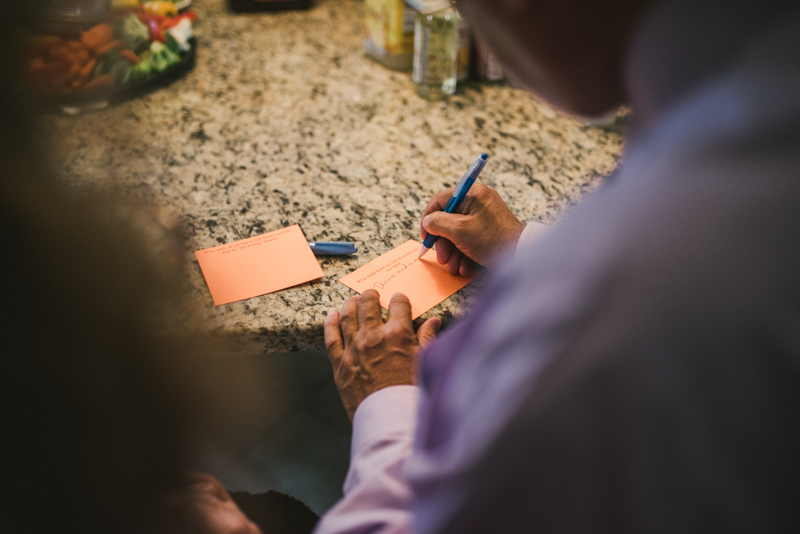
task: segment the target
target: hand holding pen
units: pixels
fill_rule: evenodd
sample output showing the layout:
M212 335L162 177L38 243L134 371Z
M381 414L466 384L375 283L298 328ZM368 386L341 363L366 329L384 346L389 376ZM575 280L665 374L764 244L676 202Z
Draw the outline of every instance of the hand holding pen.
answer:
M465 277L473 272L475 264L487 266L493 254L502 248L515 245L525 225L516 218L496 191L480 183L476 183L463 198L457 207L448 213L445 209L454 197L453 193L457 192L457 186L435 194L423 213L420 236L424 241L430 234L441 237L435 242L437 262L448 266L448 270L452 275L460 274Z
M453 213L459 210L470 189L475 182L485 166L489 156L485 153L476 158L456 185L448 202L443 209L445 213ZM430 250L438 239L438 235L429 233L425 238L419 254L420 259L428 250Z

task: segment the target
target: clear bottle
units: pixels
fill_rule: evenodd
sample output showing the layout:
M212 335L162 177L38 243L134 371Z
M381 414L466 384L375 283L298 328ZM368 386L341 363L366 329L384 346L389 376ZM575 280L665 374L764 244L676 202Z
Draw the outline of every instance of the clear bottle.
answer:
M458 17L456 11L451 6L432 13L418 13L415 23L413 73L413 79L416 91L419 96L429 100L440 100L449 98L455 91L457 82L457 60L459 36L458 29Z

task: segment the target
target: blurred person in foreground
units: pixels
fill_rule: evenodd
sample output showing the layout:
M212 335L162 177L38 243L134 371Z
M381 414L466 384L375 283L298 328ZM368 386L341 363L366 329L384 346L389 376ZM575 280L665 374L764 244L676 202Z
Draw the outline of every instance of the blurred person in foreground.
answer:
M0 275L5 287L0 316L3 363L2 379L4 452L3 467L3 533L140 533L255 534L261 531L245 517L220 483L212 476L191 472L200 445L211 441L210 401L222 401L217 388L222 381L203 373L219 345L176 327L187 314L181 273L156 262L144 234L115 213L123 208L118 200L68 193L47 168L45 147L37 146L32 102L16 86L24 41L19 31L31 2L4 2L0 28L0 224L3 238Z
M463 319L420 352L438 325L431 319L414 335L405 296L393 296L387 322L382 322L376 292L368 291L327 316L326 343L341 394L354 423L351 464L343 499L319 522L317 533L364 533L711 532L797 532L800 528L800 222L800 4L789 0L459 0L458 7L518 80L560 108L582 117L599 116L628 101L635 119L623 164L601 190L551 229L519 223L492 189L476 186L460 215L441 212L450 192L436 194L422 217L422 234L440 234L436 255L454 274L478 264L494 266L484 290Z

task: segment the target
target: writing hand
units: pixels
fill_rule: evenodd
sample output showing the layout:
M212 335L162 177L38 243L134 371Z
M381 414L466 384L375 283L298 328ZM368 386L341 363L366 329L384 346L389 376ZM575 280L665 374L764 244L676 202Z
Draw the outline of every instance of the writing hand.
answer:
M333 367L335 383L351 421L358 406L368 395L388 386L415 384L416 357L421 347L434 339L441 325L439 318L431 318L423 323L415 335L412 325L410 302L406 296L399 293L392 296L386 323L382 319L378 292L371 289L358 296L347 299L340 312L333 310L328 313L324 325L325 345Z
M447 265L449 274L467 276L473 272L475 263L486 266L494 252L503 247L517 242L525 226L513 214L495 190L477 182L470 190L459 208L459 213L448 214L443 211L452 196L453 187L435 194L423 213L420 237L424 240L429 233L440 236L435 245L437 260L440 264Z

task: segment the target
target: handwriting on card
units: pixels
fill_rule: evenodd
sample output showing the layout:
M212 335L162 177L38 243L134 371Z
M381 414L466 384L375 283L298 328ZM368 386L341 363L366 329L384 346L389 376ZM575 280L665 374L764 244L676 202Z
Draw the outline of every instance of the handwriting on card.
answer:
M304 283L322 277L323 273L299 226L294 225L289 227L227 244L196 251L195 253L215 304L220 305L261 295Z
M448 273L446 266L437 264L434 254L428 254L422 258L418 258L420 243L413 240L409 240L342 278L340 282L361 294L368 289L375 289L379 294L382 307L388 308L390 298L395 293L403 293L410 299L412 307L412 318L416 318L474 280L477 274L469 277L453 276Z
M418 250L410 250L397 257L389 259L387 263L377 268L363 277L356 280L356 283L363 283L368 281L372 283L374 289L378 290L382 290L393 280L394 280L415 263L420 260L417 256Z
M241 240L211 248L198 251L204 254L230 254L245 249L250 248L272 242L278 240L280 236L292 232L293 227L289 227L253 237Z

